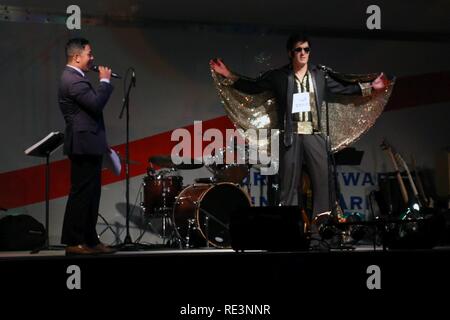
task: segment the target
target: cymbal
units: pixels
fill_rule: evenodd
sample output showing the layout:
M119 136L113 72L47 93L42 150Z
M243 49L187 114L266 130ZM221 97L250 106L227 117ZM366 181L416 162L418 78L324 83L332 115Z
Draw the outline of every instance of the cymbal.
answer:
M175 167L176 169L181 170L189 170L198 169L203 167L203 163L197 164L193 163L191 164L181 163L183 164L175 165Z
M166 155L156 155L149 158L149 162L150 162L160 167L168 168L172 168L174 165L174 163L172 161L170 156Z
M142 164L141 162L133 160L130 159L129 162L129 164L137 165ZM119 156L120 159L122 164L125 164L126 162L126 158L125 158L121 156Z
M178 164L173 163L171 156L167 155L156 155L149 158L149 162L163 168L172 168L180 170L190 170L197 169L203 167L203 163L197 164L199 163L194 163L193 159L186 158L186 159L182 158L182 163Z

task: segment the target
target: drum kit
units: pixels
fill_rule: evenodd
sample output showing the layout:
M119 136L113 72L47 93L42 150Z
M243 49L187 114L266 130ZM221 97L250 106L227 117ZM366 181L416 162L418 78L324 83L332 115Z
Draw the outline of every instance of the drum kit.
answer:
M172 241L171 245L175 245L181 248L197 248L204 247L231 248L231 242L229 232L230 216L234 211L253 206L248 192L241 187L245 178L249 176L250 168L248 164L206 164L206 168L212 173L213 177L196 179L194 184L185 186L180 171L197 169L202 168L205 164L189 163L175 164L169 155L150 156L147 174L143 179L143 201L141 205L145 216L149 218L162 218L162 239ZM154 170L154 166L161 167L158 171Z

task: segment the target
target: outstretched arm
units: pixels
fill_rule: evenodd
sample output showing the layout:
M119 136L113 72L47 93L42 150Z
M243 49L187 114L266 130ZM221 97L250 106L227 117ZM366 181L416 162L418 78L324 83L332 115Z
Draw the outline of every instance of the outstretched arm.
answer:
M210 67L217 73L228 79L235 81L239 78L239 77L231 72L227 66L223 63L222 59L218 58L214 59L211 59L210 62Z
M347 84L336 80L331 77L327 78L327 87L330 92L340 94L361 94L364 96L370 95L372 92L372 90L381 90L385 88L387 80L382 72L373 82L369 83Z
M260 76L254 79L249 78L238 75L233 73L223 62L220 58L215 59L210 59L210 66L215 72L232 81L232 86L236 89L242 92L249 94L255 94L270 90L273 90L272 77L272 72L267 72Z

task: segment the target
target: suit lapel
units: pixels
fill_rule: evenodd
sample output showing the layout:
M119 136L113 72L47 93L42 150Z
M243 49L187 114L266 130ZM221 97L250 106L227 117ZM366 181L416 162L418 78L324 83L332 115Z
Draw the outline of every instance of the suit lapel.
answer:
M321 105L319 104L319 100L320 102L323 100L318 98L323 94L320 90L323 88L323 84L318 85L317 82L323 79L318 75L318 69L314 66L312 66L309 70L312 76L312 81L314 89L315 95L314 93L315 98L318 122L319 130L321 130Z
M287 99L286 104L287 102L287 108L286 113L290 115L292 114L292 106L294 90L295 82L294 74L292 70L290 70L287 80Z
M284 142L285 146L289 146L291 145L293 140L292 133L292 107L295 82L294 74L292 69L289 69L287 80L286 103L285 122L285 126L284 124L285 129Z

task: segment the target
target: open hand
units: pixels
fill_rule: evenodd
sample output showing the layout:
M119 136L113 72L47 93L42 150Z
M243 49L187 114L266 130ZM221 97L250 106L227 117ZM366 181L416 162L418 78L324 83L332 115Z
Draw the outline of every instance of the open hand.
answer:
M373 89L377 90L381 90L385 88L386 86L387 80L383 73L382 73L372 82L371 86L372 84Z
M229 78L231 74L230 70L228 68L223 62L220 58L216 58L218 59L211 59L209 63L211 68L217 73L227 78Z

